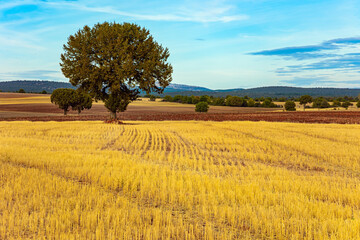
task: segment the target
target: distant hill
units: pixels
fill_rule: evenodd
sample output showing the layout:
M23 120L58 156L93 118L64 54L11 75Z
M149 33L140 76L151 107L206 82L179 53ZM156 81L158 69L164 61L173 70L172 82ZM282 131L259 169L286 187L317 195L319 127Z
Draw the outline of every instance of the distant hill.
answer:
M0 90L7 92L16 92L21 88L28 92L40 92L44 90L50 93L54 90L58 88L71 88L76 89L70 83L66 82L44 81L16 80L18 81L10 81L0 82ZM192 91L196 92L201 91L213 91L207 88L180 84L170 84L165 91L166 93L188 91Z
M4 91L5 92L15 92L22 88L23 89L27 92L32 92L36 93L40 92L44 90L50 93L54 90L60 88L71 88L76 89L70 83L66 82L44 81L33 81L21 80L18 80L14 81L10 81L0 82L0 90Z
M241 96L247 96L255 98L258 97L298 97L307 94L317 98L319 96L330 97L350 96L355 97L360 94L360 89L340 88L312 88L290 87L276 86L245 89L237 88L239 89L231 89L213 90L208 88L181 84L170 84L165 90L162 96L167 95L189 95L187 96L193 95L197 96L206 95L211 95L215 97L224 97L228 95ZM19 80L13 81L0 82L0 90L7 92L13 92L17 91L21 88L28 92L40 92L44 90L49 93L58 88L75 88L71 84L66 82L44 81L34 81Z
M202 91L193 91L164 93L164 95L169 95L173 96L178 95L192 95L196 96L207 95L211 95L215 97L226 97L227 95L240 96L247 96L255 98L260 97L298 97L304 95L310 95L314 97L324 96L325 97L331 97L350 96L355 97L360 94L360 89L340 88L310 88L292 87L274 86L272 87L262 87L246 89L234 89L224 90Z

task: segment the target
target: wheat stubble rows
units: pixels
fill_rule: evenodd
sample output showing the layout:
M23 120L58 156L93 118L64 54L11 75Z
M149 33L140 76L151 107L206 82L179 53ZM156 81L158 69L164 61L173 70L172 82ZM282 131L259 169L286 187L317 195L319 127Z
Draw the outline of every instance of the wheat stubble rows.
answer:
M97 122L0 122L0 239L212 239L360 239L360 126L356 125L278 123L254 122L133 122L122 126Z

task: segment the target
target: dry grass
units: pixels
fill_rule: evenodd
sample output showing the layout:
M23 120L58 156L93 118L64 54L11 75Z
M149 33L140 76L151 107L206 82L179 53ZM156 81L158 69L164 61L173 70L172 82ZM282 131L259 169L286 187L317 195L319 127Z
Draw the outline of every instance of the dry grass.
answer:
M317 239L360 239L360 125L309 124L250 122L130 122L125 125L106 124L99 122L0 122L0 239Z

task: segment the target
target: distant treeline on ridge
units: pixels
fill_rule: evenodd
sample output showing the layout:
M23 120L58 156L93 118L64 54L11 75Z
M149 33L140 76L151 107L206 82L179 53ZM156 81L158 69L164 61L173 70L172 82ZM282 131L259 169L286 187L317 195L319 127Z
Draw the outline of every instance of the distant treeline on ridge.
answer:
M313 97L345 97L343 96L355 97L360 94L360 89L340 88L312 88L290 87L277 86L271 87L262 87L246 89L238 89L212 90L207 88L178 84L170 84L161 96L169 95L173 97L177 95L188 96L201 96L206 95L216 97L225 97L229 95L243 97L248 96L252 98L268 97L275 98L279 98L284 97L289 99L292 98L297 98L304 95L309 95ZM69 88L76 89L70 83L53 81L18 80L16 81L6 81L0 82L0 90L4 92L16 92L23 88L25 92L39 93L45 91L51 94L53 90L60 88Z

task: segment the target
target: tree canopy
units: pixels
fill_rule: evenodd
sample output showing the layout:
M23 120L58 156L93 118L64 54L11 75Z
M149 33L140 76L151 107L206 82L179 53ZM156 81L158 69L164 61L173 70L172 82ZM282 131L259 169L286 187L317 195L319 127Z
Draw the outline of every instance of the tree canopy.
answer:
M96 24L94 27L85 26L73 35L69 36L67 44L64 45L64 52L61 56L61 69L65 77L69 78L70 83L83 91L87 92L96 100L103 100L106 106L115 118L117 111L125 111L128 104L137 98L141 90L147 93L153 92L160 93L168 86L172 79L171 75L173 70L171 65L167 61L169 54L168 49L163 47L155 41L148 30L132 23L124 23L122 24L105 22Z
M64 110L64 115L66 115L69 110L70 106L73 110L77 110L79 114L82 110L86 109L90 109L92 106L92 100L90 96L89 95L82 92L77 91L73 89L60 88L55 90L54 90L52 94L51 95L51 102L57 105L60 109Z

